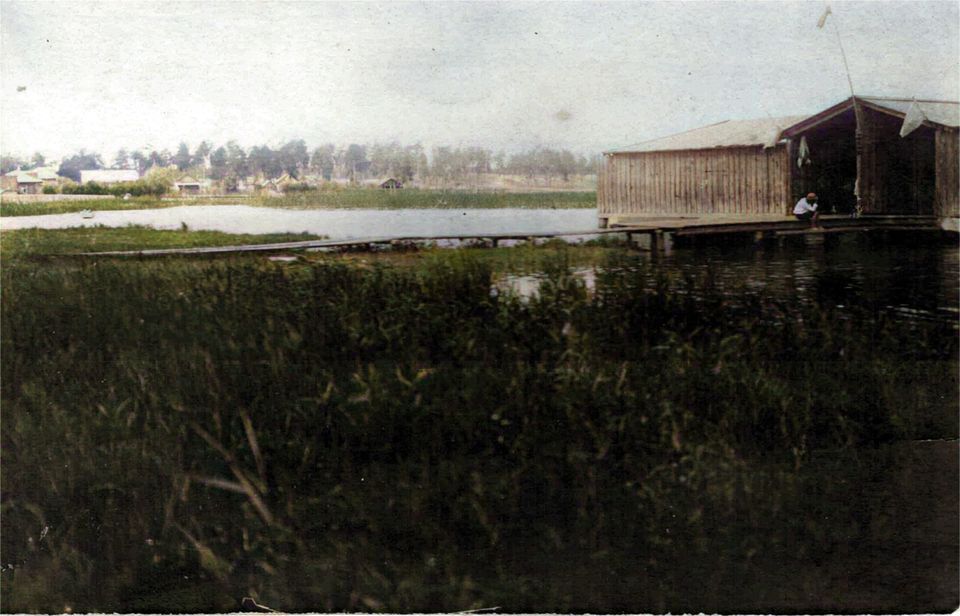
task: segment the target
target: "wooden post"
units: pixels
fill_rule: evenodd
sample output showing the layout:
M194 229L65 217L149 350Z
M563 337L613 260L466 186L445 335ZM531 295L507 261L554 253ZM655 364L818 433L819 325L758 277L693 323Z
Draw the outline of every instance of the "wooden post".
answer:
M655 254L659 254L663 247L663 232L659 230L654 230L650 235L650 248L651 252Z

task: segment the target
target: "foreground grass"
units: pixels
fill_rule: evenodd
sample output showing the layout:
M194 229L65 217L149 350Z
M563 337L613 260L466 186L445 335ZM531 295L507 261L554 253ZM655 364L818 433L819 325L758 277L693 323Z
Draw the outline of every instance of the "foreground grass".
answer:
M7 201L0 202L0 217L25 216L72 213L87 210L135 210L171 207L188 204L179 200L163 200L151 197L141 197L127 200L111 197L79 201L57 201L38 203L18 203Z
M0 258L7 259L61 255L86 252L194 247L303 241L323 237L304 233L262 234L232 234L213 231L187 230L159 230L148 227L131 225L126 227L80 227L64 229L27 229L0 232Z
M57 201L45 203L0 203L0 216L22 216L79 212L85 210L117 210L148 209L195 205L244 205L296 209L439 209L526 208L563 209L596 207L596 192L554 192L532 193L474 192L406 189L392 191L371 189L330 189L289 194L277 197L254 196L250 197L206 197L191 199L161 199L146 197L124 200L110 197L84 201Z
M29 229L0 232L0 260L30 259L102 251L292 242L324 238L308 234L264 234L254 235L188 230L158 230L144 226L110 227L99 226L62 229ZM494 248L468 247L458 249L460 253L488 266L495 273L539 272L560 257L574 267L602 265L613 255L623 252L624 246L615 240L601 238L575 247L555 239L544 244ZM452 257L449 249L420 247L413 249L400 248L376 252L308 253L296 251L304 263L339 262L365 267L384 265L413 268L431 267ZM263 260L264 254L237 254L230 258Z
M550 246L540 295L528 301L490 291L497 262L468 253L430 254L413 267L321 260L281 266L261 259L50 262L11 258L0 273L3 513L3 611L225 611L251 593L268 605L289 611L449 611L497 605L511 611L756 611L784 598L809 602L809 578L842 549L882 541L889 526L867 515L871 505L850 488L859 467L888 468L858 462L860 452L906 439L956 437L957 338L950 324L893 320L867 302L838 304L827 295L803 304L743 288L719 290L710 275L682 277L618 251L609 254L591 296L570 270L574 252ZM913 581L911 597L931 596L923 582ZM826 467L811 463L823 451L833 452Z

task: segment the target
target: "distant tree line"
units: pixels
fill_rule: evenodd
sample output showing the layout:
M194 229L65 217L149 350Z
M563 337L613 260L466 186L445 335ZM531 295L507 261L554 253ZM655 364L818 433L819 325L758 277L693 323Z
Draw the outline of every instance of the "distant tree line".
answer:
M296 180L317 175L327 180L338 178L357 180L365 178L395 177L403 181L433 179L452 182L465 181L480 174L518 175L528 178L541 177L568 180L570 176L596 174L598 158L575 154L566 149L538 148L511 154L480 147L435 147L429 154L421 144L403 145L398 143L350 144L343 146L327 143L310 150L303 139L290 141L277 148L261 145L245 149L232 140L217 147L205 140L191 150L187 143L181 143L174 154L168 150L120 149L108 163L99 153L82 150L62 160L57 171L61 175L79 183L81 170L106 168L135 169L142 175L149 169L174 167L182 172L191 172L222 182L228 190L249 177L275 178L285 174ZM29 161L6 155L2 160L2 173L18 168L29 169L44 165L46 158L37 152Z

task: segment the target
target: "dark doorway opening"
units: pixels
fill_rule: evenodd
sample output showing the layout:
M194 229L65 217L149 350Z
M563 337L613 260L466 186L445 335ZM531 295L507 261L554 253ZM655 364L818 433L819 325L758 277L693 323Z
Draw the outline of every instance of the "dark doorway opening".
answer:
M863 209L868 212L895 214L932 215L934 210L936 179L935 172L935 129L922 125L905 137L898 135L904 122L901 118L867 108L865 112L867 142L865 147L872 149L873 162L864 172L864 182L870 182L869 190L864 193L864 198L869 198Z
M935 129L922 125L904 138L899 135L904 119L874 109L863 108L862 164L860 193L864 213L914 215L933 215L936 196ZM795 136L791 159L793 195L795 201L809 192L818 193L822 213L851 214L856 204L856 116L853 107ZM801 158L801 139L806 139L809 155Z
M795 201L810 192L815 192L819 198L820 210L825 213L850 214L856 205L855 189L856 179L856 149L855 136L856 120L854 112L850 109L818 125L795 137L795 145L791 151L793 155L791 160ZM800 142L805 139L810 156L800 157Z

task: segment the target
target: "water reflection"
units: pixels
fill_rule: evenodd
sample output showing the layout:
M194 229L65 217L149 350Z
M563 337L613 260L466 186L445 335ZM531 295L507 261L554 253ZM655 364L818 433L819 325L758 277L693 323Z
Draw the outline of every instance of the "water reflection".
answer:
M781 299L802 304L815 301L832 305L840 309L849 306L869 306L903 318L957 321L960 302L960 251L956 244L939 242L928 235L891 235L880 238L853 236L793 238L783 243L772 243L760 247L740 242L681 248L658 258L679 279L710 274L722 292L737 293L743 288L768 294ZM497 293L513 293L525 299L536 296L545 277L545 273L524 271L503 276L494 281ZM570 273L582 281L589 293L595 290L597 274L607 267L573 268Z

